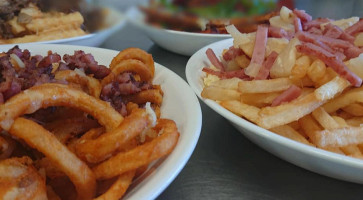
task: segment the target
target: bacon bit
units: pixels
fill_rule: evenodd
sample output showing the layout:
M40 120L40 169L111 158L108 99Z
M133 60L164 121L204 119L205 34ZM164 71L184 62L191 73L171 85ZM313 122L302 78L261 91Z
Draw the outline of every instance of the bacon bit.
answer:
M302 30L302 26L300 18L299 18L295 16L294 18L294 22L295 32L303 31Z
M311 56L313 56L321 60L327 65L330 67L341 76L350 82L353 86L358 87L362 84L362 79L351 71L349 69L341 60L336 59L336 56L316 45L311 43L304 43L304 44L296 46L298 52Z
M231 71L216 71L210 68L205 67L201 70L209 74L211 74L217 76L222 79L226 79L235 78L233 77L239 78L243 80L250 80L250 78L245 74L243 69L239 70Z
M232 60L238 56L240 56L244 54L244 53L240 48L236 48L233 46L231 46L228 50L228 51L223 54L223 58L225 61L229 61Z
M268 35L269 37L280 38L288 38L288 33L284 29L272 26L269 26L268 29Z
M245 73L251 77L256 77L263 63L265 55L265 52L267 40L268 27L263 25L259 25L256 32L255 44L253 52L251 61L249 65L245 70Z
M268 57L266 59L261 67L259 72L255 79L256 80L264 80L268 78L270 70L273 64L278 56L278 53L274 51L272 51Z
M294 85L291 85L290 87L281 94L275 98L272 102L271 106L277 106L283 104L281 103L289 102L299 97L300 96L302 91L301 88L298 87Z
M301 10L295 9L294 8L293 13L304 22L308 22L312 21L312 16L311 16L304 11L306 10Z
M356 33L361 32L363 31L363 19L360 19L360 21L351 26L346 29L345 28L345 33L350 34L348 35L354 36Z
M326 23L331 21L330 19L326 18L319 18L308 22L304 22L303 25L303 30L305 31L310 29L314 27L320 29L320 25L323 23Z
M210 48L208 48L206 52L206 54L212 65L214 65L214 66L222 71L225 71L225 68L222 62L220 62L220 61L217 57L213 50Z

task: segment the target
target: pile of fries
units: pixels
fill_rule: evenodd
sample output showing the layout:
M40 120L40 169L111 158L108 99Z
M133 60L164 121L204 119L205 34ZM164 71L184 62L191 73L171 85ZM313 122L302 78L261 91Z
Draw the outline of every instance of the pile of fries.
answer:
M100 94L103 87L116 79L124 72L132 73L137 80L151 83L154 76L154 62L151 55L138 48L129 48L119 53L112 61L110 65L111 72L100 80L79 70L57 70L59 63L50 63L53 67L52 73L57 81L33 86L13 96L0 105L0 126L2 130L0 134L0 199L99 199L116 200L121 198L134 180L148 170L150 163L171 153L176 145L179 137L177 126L173 120L160 118L160 108L162 100L162 93L160 85L129 96L127 106L127 115L123 116L112 107L110 103L100 99ZM15 70L19 70L19 64L27 61L10 58ZM2 56L9 56L3 52Z
M277 134L308 145L355 158L363 159L363 89L361 85L363 76L363 45L362 41L363 33L363 21L356 17L334 21L322 18L314 20L305 12L297 9L293 10L283 7L279 15L270 19L270 27L260 26L255 33L245 34L241 33L233 26L226 27L233 38L233 46L223 51L221 58L217 57L210 48L206 53L213 66L204 67L205 76L203 78L204 88L200 96L216 101L222 106L235 114ZM278 35L272 32L278 30Z
M87 33L81 29L81 25L83 24L84 20L83 16L79 12L75 12L67 14L60 12L50 12L44 13L35 5L30 2L29 6L20 10L19 14L7 22L11 27L11 31L16 37L9 39L0 39L0 43L7 44L24 43L49 40L60 39L84 35Z

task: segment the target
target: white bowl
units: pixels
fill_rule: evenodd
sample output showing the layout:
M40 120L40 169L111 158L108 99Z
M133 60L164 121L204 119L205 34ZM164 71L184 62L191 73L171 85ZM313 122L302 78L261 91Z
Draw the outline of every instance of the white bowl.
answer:
M135 181L126 195L123 199L154 199L170 184L182 169L190 157L197 143L200 134L202 119L201 110L198 99L185 81L173 72L159 64L155 63L155 71L154 84L160 84L164 93L163 103L161 109L161 117L171 119L176 122L180 135L178 143L172 153L160 162L154 163L159 165L155 170L147 171L141 180ZM23 44L18 46L22 49L29 49L34 56L36 54L47 55L48 49L61 55L66 54L73 54L75 50L82 50L86 53L91 53L99 63L108 66L113 57L117 55L118 51L89 47L52 44ZM12 45L4 45L0 47L0 52L6 51L14 46Z
M95 47L99 46L111 35L123 27L126 23L126 19L124 15L120 12L114 9L105 7L105 8L109 10L109 11L105 19L106 21L107 27L99 31L81 36L55 40L42 41L36 42L32 42L32 44L50 44L48 43L57 44L64 44L75 45L88 46Z
M145 32L151 40L153 40L156 44L165 49L175 53L187 56L193 55L196 51L205 46L214 42L231 37L230 34L211 34L195 33L163 29L154 27L146 23L144 19L145 17L143 13L136 7L132 7L126 11L126 18L133 24Z
M300 143L294 141L271 132L256 125L236 115L224 108L214 101L202 98L200 95L204 85L202 79L205 73L201 71L203 67L211 65L205 53L208 48L212 48L217 55L221 55L223 49L226 49L233 45L233 39L228 39L226 40L220 41L207 46L201 49L192 56L189 60L186 67L186 77L189 84L197 95L201 99L210 107L218 113L227 119L245 136L255 143L269 152L285 160L308 170L324 175L342 180L358 183L363 183L363 161L361 160L342 155L337 154L313 147Z

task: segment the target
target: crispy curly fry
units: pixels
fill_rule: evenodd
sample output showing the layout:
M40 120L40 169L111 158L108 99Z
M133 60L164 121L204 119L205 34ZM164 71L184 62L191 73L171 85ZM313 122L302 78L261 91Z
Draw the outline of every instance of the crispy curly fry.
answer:
M81 139L76 147L76 151L78 156L86 160L91 163L96 163L104 160L112 156L112 153L125 143L138 135L142 132L148 127L152 125L152 120L151 118L145 109L138 109L134 111L129 116L124 119L122 123L118 127L111 131L103 134L95 139Z
M145 90L132 95L125 96L124 99L124 100L136 103L137 104L144 104L147 102L149 102L157 105L161 105L163 98L163 97L159 90L157 89L148 89L150 90Z
M147 82L151 81L153 77L153 73L152 72L147 65L140 61L135 59L127 59L129 60L124 60L119 63L112 68L111 73L107 76L101 81L101 85L104 86L113 81L114 81L117 76L118 75L124 72L131 72L135 73L139 75L142 81L147 81Z
M92 169L97 179L106 179L111 178L124 173L128 171L137 169L139 167L149 163L153 161L170 153L174 148L177 142L179 137L179 133L176 126L175 122L171 120L164 119L160 119L158 124L154 128L161 131L158 132L162 135L157 137L151 141L137 147L129 151L125 152L121 152L117 154L109 159L96 166Z
M131 183L135 175L135 170L131 170L119 176L117 179L107 191L95 199L96 200L117 200L121 198L124 194Z
M4 130L9 130L15 118L24 114L32 113L41 108L45 108L51 106L67 106L79 109L90 114L97 119L100 124L105 126L107 130L111 130L118 126L124 118L106 102L100 100L88 95L83 92L65 85L50 83L33 87L18 94L10 99L4 104L0 105L0 125Z
M71 152L61 143L57 139L55 136L41 126L34 122L30 120L24 118L18 117L14 122L9 131L12 135L22 139L30 146L36 149L41 152L47 157L62 171L69 177L74 184L77 190L78 194L78 199L91 199L95 195L96 185L96 181L94 175L87 165L78 158Z
M15 141L11 138L7 136L1 136L0 134L0 160L8 158L12 153L16 145Z
M101 90L102 89L101 86L100 82L96 79L92 77L88 76L82 72L77 72L74 70L62 70L64 71L59 71L55 73L55 79L60 80L64 80L71 83L79 84L83 86L87 87L88 93L89 94L97 98L100 96Z
M123 60L131 59L135 59L140 61L147 65L152 73L152 76L154 76L155 67L154 65L154 61L151 54L149 54L143 50L138 48L127 48L120 52L119 53L116 57L113 58L110 65L109 64L110 69L112 69Z
M32 160L28 157L16 158L15 157L0 161L0 199L31 199L46 200L47 198L45 180L32 165Z

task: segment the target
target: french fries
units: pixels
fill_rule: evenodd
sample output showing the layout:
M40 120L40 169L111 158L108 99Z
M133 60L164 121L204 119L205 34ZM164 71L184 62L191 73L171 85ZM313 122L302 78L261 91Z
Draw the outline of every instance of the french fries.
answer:
M270 46L274 36L269 36L264 47L266 52L270 49L275 49L278 55L273 64L267 68L269 75L266 79L258 80L248 74L242 77L224 76L218 76L218 74L233 74L228 67L217 69L213 66L210 68L219 72L212 73L207 70L203 70L206 74L203 80L205 85L201 93L201 97L217 101L223 107L235 114L261 127L283 136L307 145L323 149L328 151L353 157L363 159L363 89L362 85L363 71L363 50L358 48L362 46L362 29L356 24L359 20L355 17L336 21L330 21L322 24L318 30L309 30L309 15L302 11L296 10L292 11L285 7L280 10L280 15L270 18L270 25L280 31L278 37L286 38L287 43L275 43L276 47ZM255 33L241 34L232 24L226 29L233 37L233 47L244 53L242 56L252 60L255 50L263 50L260 44L255 41L265 39ZM235 53L232 48L222 51L223 63L227 66L232 62L236 62L237 57L229 58ZM332 32L324 33L332 27L340 31L341 36L333 38ZM296 18L301 20L294 23ZM243 66L240 70L245 73ZM354 31L351 35L346 35ZM263 55L266 60L267 55ZM262 74L267 74L264 70Z
M12 32L16 37L8 39L0 39L0 43L9 44L34 42L68 38L78 36L85 35L86 33L81 27L84 21L83 16L79 12L75 12L67 14L59 12L54 12L44 13L40 11L38 7L31 3L29 6L20 10L19 15L8 21L8 23L11 27ZM27 16L25 19L20 16Z

